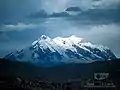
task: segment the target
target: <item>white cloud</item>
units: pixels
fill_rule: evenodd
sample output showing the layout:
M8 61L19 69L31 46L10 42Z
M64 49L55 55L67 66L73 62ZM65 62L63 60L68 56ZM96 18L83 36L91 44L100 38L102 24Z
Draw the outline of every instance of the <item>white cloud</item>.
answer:
M22 23L18 23L15 25L11 24L9 25L5 25L2 27L2 31L9 31L14 30L21 31L22 30L35 28L39 25L35 24L28 24Z
M93 6L96 6L94 8L98 7L96 8L101 8L105 9L103 8L113 9L118 8L120 4L120 0L98 0L100 1L95 1L93 2Z

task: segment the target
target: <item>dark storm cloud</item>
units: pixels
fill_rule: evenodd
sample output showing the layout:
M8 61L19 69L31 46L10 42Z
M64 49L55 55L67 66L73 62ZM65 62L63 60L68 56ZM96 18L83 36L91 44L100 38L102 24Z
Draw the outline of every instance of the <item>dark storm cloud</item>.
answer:
M51 13L53 14L49 15L49 18L54 17L58 18L56 17L60 18L58 17L64 17L62 18L66 17L67 18L72 16L68 13L66 12L61 12L59 13Z
M72 6L75 7L80 7L80 9L84 10L88 9L86 10L93 8L105 8L103 9L108 8L106 9L113 8L119 8L120 4L120 0L101 0L97 1L89 0L0 0L0 23L6 23L4 24L13 23L18 23L16 22L24 21L25 18L32 13L36 13L37 14L32 16L34 17L38 17L39 16L43 17L43 15L40 11L39 13L40 10L44 10L48 13L59 12L64 12L64 10Z
M100 0L92 0L95 1L102 1Z
M24 17L32 12L34 12L38 10L38 6L37 8L36 5L40 5L41 4L40 1L41 0L33 0L35 1L31 0L0 0L0 23L4 23L8 22L12 23L13 22L17 22L24 18ZM39 4L37 4L38 2Z
M79 19L87 19L93 21L98 21L96 22L102 21L103 23L106 22L110 22L108 23L115 22L120 22L120 16L119 18L120 14L120 9L90 9L86 11L84 11L84 12L79 14L77 18L77 19L81 18Z
M47 18L48 16L47 12L43 10L38 11L40 12L33 13L28 16L30 18Z
M65 10L68 11L83 11L79 8L81 7L69 7Z
M87 20L91 22L92 23L94 21L98 21L94 23L100 22L104 23L119 22L120 22L120 16L119 18L120 14L120 8L112 8L114 9L108 8L94 8L86 10L85 11L81 9L82 8L75 6L77 7L69 7L65 8L62 12L54 12L50 14L51 13L48 13L44 10L40 10L39 12L33 13L28 16L30 18L48 18L55 17L55 18L59 17L57 18L61 17L65 17L69 20L75 20L73 21L78 20L76 21L81 20Z

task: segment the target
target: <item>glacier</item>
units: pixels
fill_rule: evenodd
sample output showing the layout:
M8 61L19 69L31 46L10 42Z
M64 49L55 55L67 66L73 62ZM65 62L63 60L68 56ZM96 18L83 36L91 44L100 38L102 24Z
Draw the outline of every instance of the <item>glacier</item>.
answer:
M35 41L29 46L21 50L17 50L8 54L3 58L15 61L24 62L28 62L33 64L37 66L54 66L63 64L76 63L91 63L97 61L113 60L117 58L111 50L107 47L100 45L95 45L91 43L86 41L82 38L80 38L74 35L71 36L66 38L60 37L53 38L53 39L45 35L43 35Z

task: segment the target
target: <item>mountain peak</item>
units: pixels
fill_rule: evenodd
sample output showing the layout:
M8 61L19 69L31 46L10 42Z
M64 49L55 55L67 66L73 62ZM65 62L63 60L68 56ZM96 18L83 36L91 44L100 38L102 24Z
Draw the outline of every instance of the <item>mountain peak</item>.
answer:
M68 39L75 44L77 44L83 41L83 38L80 38L74 35L73 35L68 38Z
M48 36L44 35L43 35L39 38L44 39L50 38Z
M80 41L84 39L82 38L80 38L74 35L70 36L69 39L75 40L79 40Z
M71 35L70 38L79 38L77 36L73 35Z
M30 62L36 65L43 66L51 66L58 65L62 63L89 63L100 60L111 60L116 59L116 56L109 50L111 49L106 48L103 46L95 45L85 41L83 43L83 39L78 37L74 35L65 38L61 37L57 37L52 39L45 35L42 35L39 39L33 42L31 46L24 49L20 51L16 51L11 54L6 55L5 58L7 59L20 61L25 62L26 60L30 60Z

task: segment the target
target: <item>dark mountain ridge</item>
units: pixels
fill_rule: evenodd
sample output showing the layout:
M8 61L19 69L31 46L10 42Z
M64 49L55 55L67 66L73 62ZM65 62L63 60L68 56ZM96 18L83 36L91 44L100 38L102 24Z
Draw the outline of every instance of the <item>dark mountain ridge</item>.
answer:
M70 63L72 64L66 64L58 66L52 67L43 67L45 68L38 66L40 67L37 67L29 63L18 62L16 61L11 61L3 59L1 59L0 62L0 68L1 72L0 75L9 76L13 76L27 78L34 78L32 79L38 78L43 80L60 81L60 82L65 81L71 79L83 78L82 79L93 77L93 74L96 72L106 72L110 73L110 76L111 78L117 80L115 79L120 79L120 73L119 75L120 71L120 60L118 59L119 60L105 61L97 61L92 63L86 64L76 64Z

